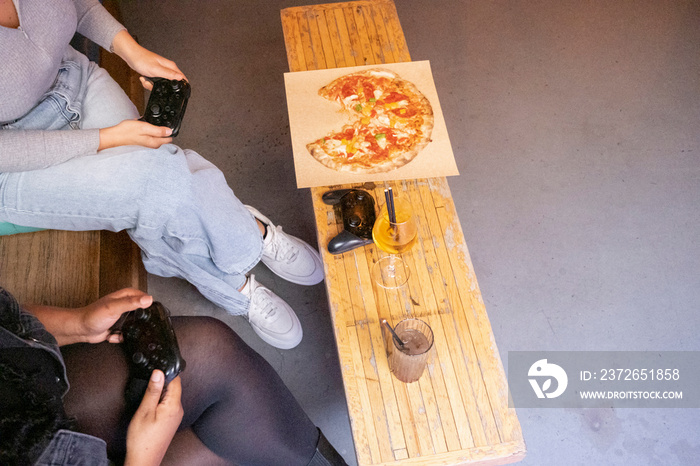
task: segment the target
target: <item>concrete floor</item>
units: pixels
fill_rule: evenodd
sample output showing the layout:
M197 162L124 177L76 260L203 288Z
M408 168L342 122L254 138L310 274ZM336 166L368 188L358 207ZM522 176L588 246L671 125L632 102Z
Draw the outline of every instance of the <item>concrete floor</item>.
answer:
M397 8L413 60L430 60L461 176L449 180L503 362L507 368L509 350L700 350L700 208L700 136L700 1L510 0L397 0ZM220 166L241 201L253 204L289 231L316 245L309 192L295 188L283 78L288 71L279 14L281 8L310 3L303 1L163 1L122 1L125 23L143 45L176 61L192 82L193 92L178 144L196 150ZM522 465L688 465L700 462L700 414L694 409L518 409L529 453ZM275 366L303 406L352 465L355 459L323 284L308 288L289 285L260 267L258 277L296 308L305 330L305 340L293 351L278 351L260 342L241 318L229 318L181 280L149 277L149 291L176 312L212 314L223 318Z

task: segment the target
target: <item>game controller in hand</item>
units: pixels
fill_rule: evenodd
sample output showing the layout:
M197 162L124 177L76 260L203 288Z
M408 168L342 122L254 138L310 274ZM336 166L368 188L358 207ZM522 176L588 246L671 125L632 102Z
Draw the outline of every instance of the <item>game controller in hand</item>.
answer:
M160 302L154 302L151 306L145 309L141 308L125 314L121 328L121 332L123 336L123 348L130 364L130 382L127 388L127 399L140 402L153 370L158 369L165 374L165 386L185 369L185 362L180 353L176 336L173 330L168 310Z
M367 191L356 189L342 189L326 192L322 197L323 202L330 205L339 204L344 230L331 240L328 245L328 249L331 254L339 254L372 243L372 230L376 217L373 197Z
M157 126L163 126L171 128L173 137L177 136L179 132L191 90L190 84L184 80L171 80L163 78L146 78L153 82L153 88L151 91L142 120Z

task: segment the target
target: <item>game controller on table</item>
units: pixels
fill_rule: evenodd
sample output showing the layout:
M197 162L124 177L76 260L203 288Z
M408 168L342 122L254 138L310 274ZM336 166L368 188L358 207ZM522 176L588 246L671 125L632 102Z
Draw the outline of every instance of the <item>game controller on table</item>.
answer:
M340 254L365 245L372 243L372 230L376 217L373 197L369 192L358 189L341 189L325 192L322 197L323 202L329 205L338 205L343 222L344 230L331 240L328 245L328 251L332 254Z
M176 336L173 329L169 311L160 302L155 302L148 308L140 308L124 314L113 328L122 332L123 338L123 348L130 366L130 377L126 393L127 400L138 403L142 398L153 370L158 369L165 373L165 387L180 373L185 369L186 362L181 356Z
M145 111L141 120L157 126L164 126L172 129L172 138L178 135L191 91L191 86L186 80L173 80L157 78L145 78L151 81L153 85Z

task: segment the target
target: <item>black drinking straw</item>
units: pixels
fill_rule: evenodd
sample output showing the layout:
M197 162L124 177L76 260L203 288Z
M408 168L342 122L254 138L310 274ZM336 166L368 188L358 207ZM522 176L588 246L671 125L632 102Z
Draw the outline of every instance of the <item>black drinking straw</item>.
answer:
M400 348L403 348L405 344L397 334L390 324L388 323L386 319L383 319L382 322L390 332L394 341L398 344Z
M389 189L385 189L385 194L387 206L387 210L389 217L390 223L396 224L397 222L394 202L393 191L391 187L387 188Z

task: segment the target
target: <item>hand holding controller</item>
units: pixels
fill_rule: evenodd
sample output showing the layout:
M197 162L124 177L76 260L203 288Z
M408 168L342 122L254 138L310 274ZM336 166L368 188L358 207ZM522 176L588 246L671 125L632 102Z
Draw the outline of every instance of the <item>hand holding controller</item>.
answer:
M191 86L186 80L171 80L163 78L147 78L153 82L153 86L142 120L157 126L164 126L172 129L172 136L175 137L179 132L191 91Z
M158 368L165 374L165 386L185 369L185 362L180 353L176 336L173 330L168 310L160 302L154 302L150 307L129 312L125 316L121 329L123 337L123 347L130 364L130 382L127 388L127 399L140 402L153 370Z

